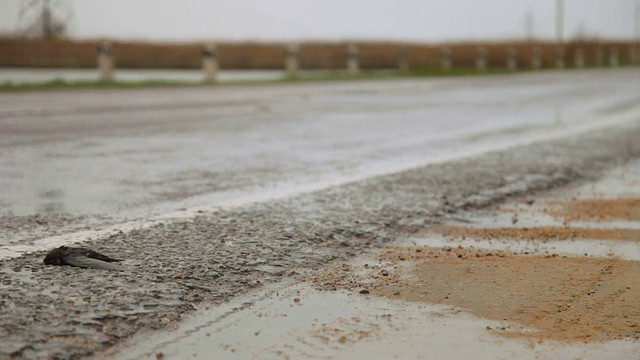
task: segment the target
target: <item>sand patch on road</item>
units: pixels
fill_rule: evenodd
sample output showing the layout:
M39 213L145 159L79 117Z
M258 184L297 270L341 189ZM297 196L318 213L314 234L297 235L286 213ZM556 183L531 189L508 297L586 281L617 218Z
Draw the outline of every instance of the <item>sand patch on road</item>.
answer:
M360 264L340 263L323 271L304 276L303 280L311 282L316 288L325 290L348 289L365 296L375 295L411 301L455 306L466 310L479 317L518 325L498 328L487 326L487 330L504 336L533 338L539 340L600 341L629 338L640 339L640 263L616 259L572 258L555 256L512 255L506 252L467 248L390 247L382 251L373 262Z
M466 250L454 249L453 255L443 256L437 252L420 252L426 256L415 257L414 268L398 283L379 287L372 293L408 300L453 305L467 309L477 316L489 319L515 322L537 331L531 332L505 332L511 336L522 336L542 339L584 341L617 339L622 338L640 338L640 263L615 259L580 258L525 256L478 256ZM415 249L389 249L382 257L408 258L415 254Z
M450 238L473 238L485 240L494 239L540 240L538 241L551 240L590 239L624 240L629 241L640 241L640 230L632 229L581 228L573 227L548 226L530 227L509 227L487 228L477 228L464 226L448 225L439 225L429 228L429 232L438 233Z

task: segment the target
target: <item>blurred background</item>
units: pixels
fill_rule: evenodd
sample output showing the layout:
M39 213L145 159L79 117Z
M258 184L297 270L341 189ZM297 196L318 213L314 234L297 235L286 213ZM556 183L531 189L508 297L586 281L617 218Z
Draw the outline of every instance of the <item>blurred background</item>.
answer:
M56 21L61 21L66 36L78 39L103 38L149 40L318 40L343 40L347 39L374 40L434 41L535 38L551 40L555 38L556 0L488 0L480 1L458 0L397 0L392 2L384 0L316 0L220 1L196 0L183 1L119 0L102 1L96 0L3 0L0 5L0 22L3 35L37 35L33 26L40 7L49 2ZM634 37L634 10L637 0L565 0L564 28L569 39L585 37L627 39Z
M284 67L293 43L298 67L303 70L338 70L346 67L345 58L357 56L362 70L403 69L426 73L442 69L443 56L449 57L447 70L477 68L479 52L486 56L486 70L508 67L506 57L513 56L520 70L530 68L531 52L539 52L541 68L557 66L559 56L563 56L563 67L608 65L613 56L618 66L637 62L637 42L640 37L640 0L487 0L483 1L365 0L327 0L213 1L199 0L177 1L129 0L2 0L0 7L0 83L42 82L56 79L98 81L96 47L107 40L117 71L106 78L134 81L157 79L180 81L201 81L202 48L213 45L216 64L215 80L277 80L285 77ZM225 70L244 70L230 78ZM558 55L557 44L567 47ZM349 45L357 46L351 55Z

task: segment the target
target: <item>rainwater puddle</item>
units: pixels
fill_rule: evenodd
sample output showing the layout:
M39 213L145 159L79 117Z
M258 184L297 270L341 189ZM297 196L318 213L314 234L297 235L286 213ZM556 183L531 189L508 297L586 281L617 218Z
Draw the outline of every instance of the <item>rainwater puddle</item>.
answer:
M305 284L284 288L280 286L240 299L212 310L200 312L197 317L186 322L174 332L136 338L113 354L111 358L126 359L161 358L168 359L203 358L246 359L300 358L319 359L410 358L452 358L505 359L509 358L532 359L548 358L567 359L632 358L640 349L639 345L630 341L614 341L605 343L575 344L557 342L508 339L494 334L499 328L523 330L518 325L477 318L453 307L405 301L342 291L318 292Z
M399 245L409 246L452 247L472 247L491 250L501 250L517 254L538 254L543 255L554 254L575 257L585 256L594 257L614 257L627 260L640 261L640 243L630 241L590 239L570 240L542 240L492 239L488 240L470 238L464 239L449 239L435 234L427 237L413 238L399 243Z
M543 255L554 254L575 257L611 257L636 261L640 261L640 180L640 161L633 161L614 169L597 181L574 185L552 191L534 198L520 198L490 209L463 214L441 226L435 226L419 236L401 241L400 245L411 246L452 247L458 246L500 250L516 253L539 254Z

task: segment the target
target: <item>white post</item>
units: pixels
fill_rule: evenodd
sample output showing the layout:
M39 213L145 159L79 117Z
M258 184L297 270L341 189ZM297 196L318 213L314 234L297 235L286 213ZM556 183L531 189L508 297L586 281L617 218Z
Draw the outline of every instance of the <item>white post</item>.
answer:
M444 48L441 48L441 69L444 71L450 71L452 66L452 54L450 49L446 47L442 47Z
M357 76L359 73L358 50L356 45L351 43L348 47L347 52L347 70L349 75L353 76Z
M609 59L609 64L611 67L615 67L619 66L619 58L618 51L616 47L612 47L610 48Z
M575 50L574 59L574 64L576 68L584 68L585 65L584 52L582 48L578 48Z
M558 47L556 50L556 68L559 69L564 69L565 65L565 51L563 47Z
M517 57L516 59L517 52L515 48L511 47L510 46L507 50L506 64L509 71L516 71L517 69Z
M213 44L206 44L203 50L202 68L203 66L204 80L206 82L212 82L216 81L217 74L218 70L217 47Z
M532 50L532 52L531 65L532 69L537 70L541 69L542 65L542 52L540 48L535 46Z
M98 57L99 79L101 81L113 81L113 56L112 47L110 43L106 42L101 42L98 46Z
M298 61L298 44L290 44L287 49L287 52L285 64L285 69L287 76L292 77L297 77L299 68Z
M600 47L599 46L596 50L595 57L595 66L599 67L603 66L604 60L604 52L602 48Z
M486 48L481 46L477 48L476 61L475 60L476 70L481 71L485 71L487 68L487 50Z

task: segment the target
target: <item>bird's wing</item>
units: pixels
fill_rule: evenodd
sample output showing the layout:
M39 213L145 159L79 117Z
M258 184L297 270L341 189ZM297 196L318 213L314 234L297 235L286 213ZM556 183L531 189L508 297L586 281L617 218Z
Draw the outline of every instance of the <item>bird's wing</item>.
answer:
M131 271L133 270L116 264L114 264L83 255L77 254L70 254L64 257L65 265L67 265L85 268L89 268L105 270L118 271Z
M84 254L86 257L110 263L113 262L118 262L122 261L121 259L117 259L111 258L107 256L92 250L87 249Z

